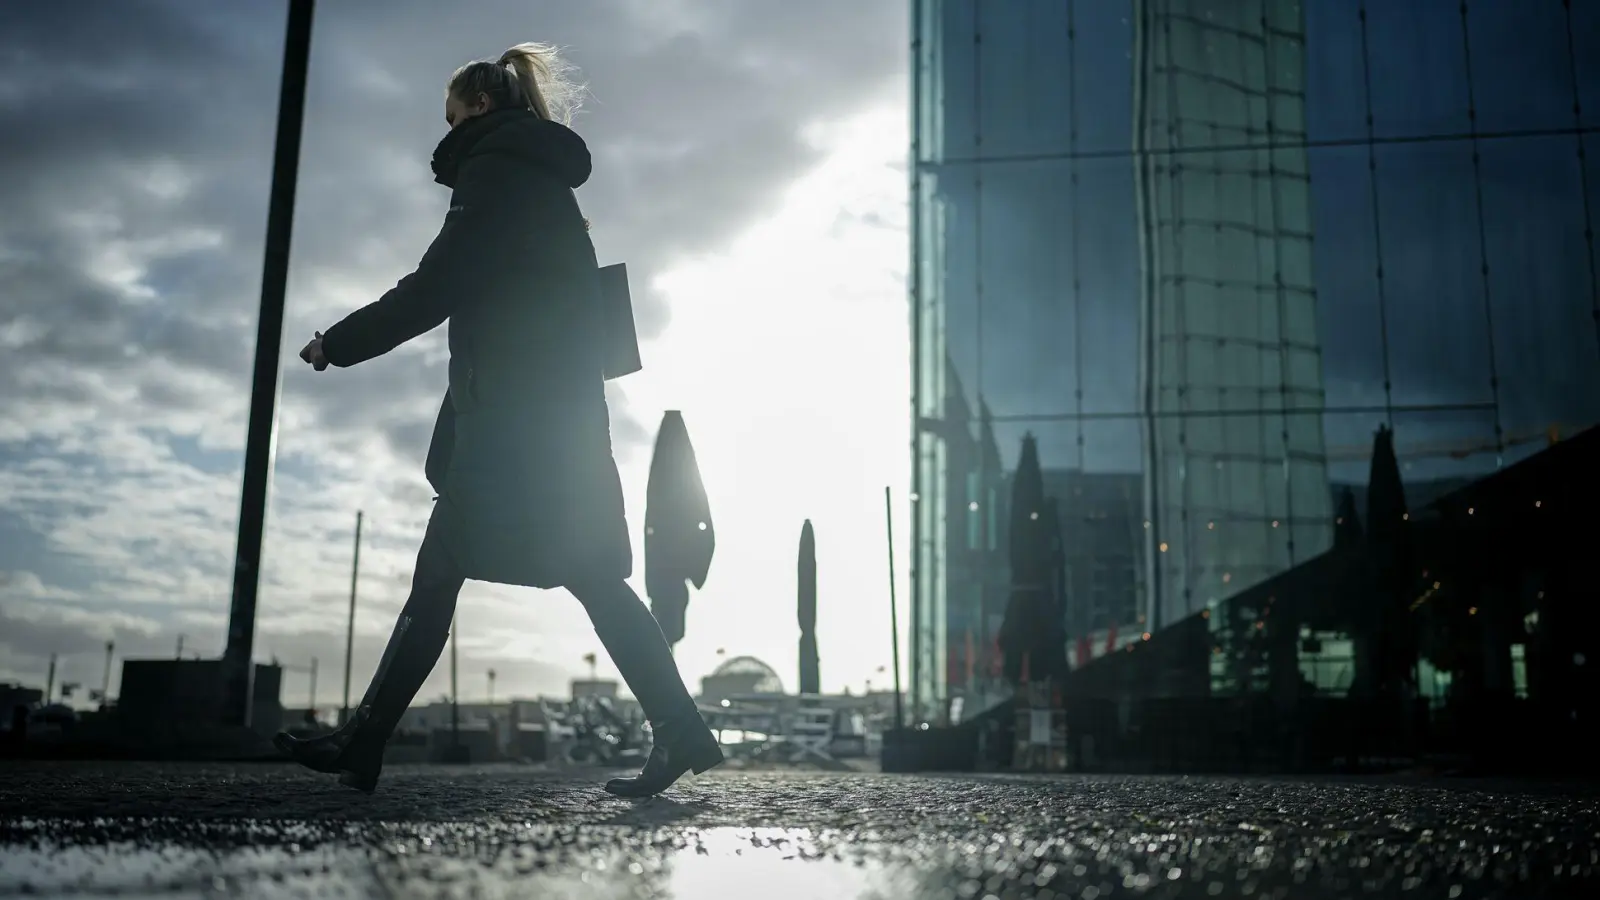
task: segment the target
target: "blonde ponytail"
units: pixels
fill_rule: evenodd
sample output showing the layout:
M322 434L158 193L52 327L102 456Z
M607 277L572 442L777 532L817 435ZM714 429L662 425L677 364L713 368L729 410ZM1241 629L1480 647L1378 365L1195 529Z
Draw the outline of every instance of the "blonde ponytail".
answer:
M525 98L529 108L542 118L568 125L581 102L584 87L573 79L577 70L563 57L554 45L535 43L523 43L506 50L497 62L502 66L509 66L517 80L521 95Z

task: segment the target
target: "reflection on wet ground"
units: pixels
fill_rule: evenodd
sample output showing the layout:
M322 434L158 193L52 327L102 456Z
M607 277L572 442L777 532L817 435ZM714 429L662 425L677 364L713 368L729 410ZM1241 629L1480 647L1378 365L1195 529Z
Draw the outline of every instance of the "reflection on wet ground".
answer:
M0 869L0 892L53 896L112 895L120 897L250 896L257 897L364 896L534 896L552 898L690 898L740 896L836 898L920 896L913 873L903 868L898 872L863 855L852 859L820 852L808 832L771 829L710 828L677 834L615 833L584 836L562 834L546 826L498 828L435 826L423 829L370 829L365 841L212 850L190 845L119 841L87 846L64 846L53 841L8 850ZM232 826L213 824L194 837L215 839ZM292 833L296 826L278 823Z
M286 767L37 767L0 769L0 895L160 897L420 896L638 898L1022 898L1092 900L1121 896L1295 898L1350 897L1600 897L1600 802L1589 788L1363 780L1176 778L899 777L878 775L732 774L700 778L653 802L631 803L604 796L593 781L514 768L422 769L400 772L374 797L362 797Z

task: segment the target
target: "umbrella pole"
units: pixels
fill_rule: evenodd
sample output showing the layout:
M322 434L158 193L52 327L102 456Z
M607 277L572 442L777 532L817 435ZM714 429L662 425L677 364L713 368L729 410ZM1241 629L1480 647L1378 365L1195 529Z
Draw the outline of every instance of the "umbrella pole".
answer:
M900 668L898 623L894 553L892 502L892 491L890 486L885 486L886 525L888 548L889 595L890 601L895 724L897 730L904 727L904 720Z

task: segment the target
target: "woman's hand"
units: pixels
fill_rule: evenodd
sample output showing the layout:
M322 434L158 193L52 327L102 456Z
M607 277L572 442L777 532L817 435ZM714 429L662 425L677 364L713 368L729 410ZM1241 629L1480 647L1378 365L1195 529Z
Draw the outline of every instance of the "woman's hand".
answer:
M326 369L329 364L323 353L323 334L315 331L315 337L300 352L300 358L305 362L313 366L315 371L320 372Z

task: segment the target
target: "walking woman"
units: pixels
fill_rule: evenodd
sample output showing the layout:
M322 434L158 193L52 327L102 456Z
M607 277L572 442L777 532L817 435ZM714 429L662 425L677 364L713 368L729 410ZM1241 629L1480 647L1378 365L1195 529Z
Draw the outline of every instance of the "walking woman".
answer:
M625 580L632 572L632 554L611 440L602 369L603 322L596 255L573 191L589 179L592 158L583 140L566 125L576 98L563 61L547 46L523 43L493 61L476 61L459 68L448 81L444 117L450 129L432 156L435 180L454 191L443 227L415 270L379 299L317 335L300 353L317 371L358 365L449 321L449 386L433 434L425 474L438 495L418 554L412 589L360 706L337 732L305 740L278 734L276 746L300 763L368 793L375 789L387 740L442 652L465 579L542 588L564 587L584 605L598 636L652 725L655 745L640 775L609 781L608 792L638 798L659 793L688 771L699 773L722 762L722 753L681 679L658 624Z

